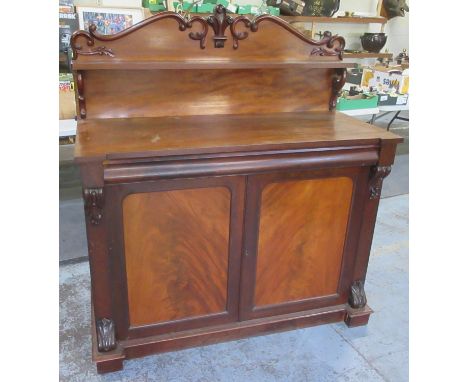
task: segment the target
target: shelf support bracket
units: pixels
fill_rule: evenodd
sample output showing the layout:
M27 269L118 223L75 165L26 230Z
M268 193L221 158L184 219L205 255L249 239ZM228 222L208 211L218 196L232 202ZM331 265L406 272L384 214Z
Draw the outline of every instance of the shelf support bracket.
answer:
M336 70L335 68L335 73L332 77L332 94L329 103L329 110L331 111L335 110L337 103L337 99L344 84L346 80L346 72L347 74L346 68L337 68Z

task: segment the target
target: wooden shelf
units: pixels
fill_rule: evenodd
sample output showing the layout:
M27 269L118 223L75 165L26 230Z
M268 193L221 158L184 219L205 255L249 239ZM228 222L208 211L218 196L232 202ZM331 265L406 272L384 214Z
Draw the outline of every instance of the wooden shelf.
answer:
M91 62L73 62L72 66L74 70L114 69L126 70L137 69L162 69L169 70L200 69L268 69L296 67L313 68L348 68L355 67L355 64L331 59L324 61L316 61L312 60L296 61L291 60L285 61L217 61L213 60L181 61L142 61L137 62L128 60L109 60L104 59Z
M343 54L343 58L387 58L392 59L393 55L392 53L370 53L366 52L360 53L348 53L344 52Z
M75 157L80 160L90 157L105 157L110 160L115 159L125 159L129 154L133 158L153 158L180 155L189 155L223 153L235 153L262 150L273 150L279 145L290 148L315 148L327 145L335 146L352 145L368 145L377 144L381 138L400 141L402 139L386 131L342 114L325 111L305 112L284 113L248 114L235 115L231 114L154 117L86 119L78 121L78 128ZM160 138L155 140L155 136Z
M302 22L325 23L342 23L365 24L369 24L373 23L378 24L385 24L387 21L387 19L383 17L332 17L310 16L292 16L280 15L278 17L286 21L291 22ZM191 16L199 16L206 17L212 15L209 13L191 13ZM246 16L252 19L256 16L249 14L244 16ZM233 17L239 16L238 14L234 14L230 13L229 15ZM153 12L151 16L156 14L159 12Z
M289 22L302 22L325 23L343 23L366 24L374 23L379 24L385 24L387 21L387 19L380 17L328 17L306 16L278 16L282 19Z

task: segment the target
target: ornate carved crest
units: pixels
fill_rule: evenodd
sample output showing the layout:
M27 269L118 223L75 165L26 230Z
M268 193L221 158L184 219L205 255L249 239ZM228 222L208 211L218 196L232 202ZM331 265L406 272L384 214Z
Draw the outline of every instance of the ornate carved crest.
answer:
M233 21L233 17L226 15L226 9L223 5L219 4L214 8L214 14L209 16L206 20L209 25L213 28L214 34L213 39L215 43L215 48L223 48L224 44L228 37L224 35L225 31L229 25L231 25Z
M99 351L104 352L112 350L116 347L115 330L114 324L112 320L107 318L103 318L96 321L96 325L98 348Z
M366 295L364 289L364 283L362 280L358 280L353 282L351 286L351 291L349 298L349 305L353 308L362 308L367 304L367 300Z
M308 38L281 18L265 14L250 19L242 15L234 18L226 13L226 8L219 4L213 9L213 14L205 18L200 16L188 17L175 12L161 12L131 27L113 35L102 35L96 32L96 25L91 25L88 31L77 31L72 35L71 44L74 60L79 55L103 55L113 58L119 54L103 45L95 47L95 41L107 42L117 40L146 26L164 19L173 19L178 22L180 32L192 28L193 23L198 22L203 29L199 32L190 32L188 35L190 39L200 41L200 48L204 49L209 26L213 29L214 34L213 39L215 48L223 48L227 39L225 32L229 25L233 41L233 48L238 49L240 40L246 39L250 34L246 31L237 31L237 26L240 22L251 32L256 32L262 22L271 22L280 26L312 47L310 54L322 56L338 56L341 60L345 42L341 36L332 36L330 32L325 32L324 36L319 42ZM78 42L84 37L88 49Z
M383 183L383 179L390 174L391 170L391 166L374 166L371 170L370 174L369 189L370 194L369 197L371 199L377 199L380 197Z
M104 202L103 188L87 188L83 190L83 194L85 211L86 216L93 225L98 225L102 218Z

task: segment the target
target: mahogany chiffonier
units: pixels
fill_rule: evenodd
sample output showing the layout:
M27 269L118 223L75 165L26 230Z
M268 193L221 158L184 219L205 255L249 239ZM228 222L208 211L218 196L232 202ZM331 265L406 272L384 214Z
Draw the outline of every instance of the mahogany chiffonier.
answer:
M125 359L249 336L345 320L348 326L365 325L372 310L367 306L364 283L383 178L389 174L400 137L334 111L338 94L345 80L346 67L353 66L342 61L343 38L326 33L321 41L310 40L281 19L267 14L254 18L226 14L226 9L218 4L210 17L188 17L165 11L112 36L99 35L92 24L88 32L78 31L72 36L73 64L77 92L78 126L75 155L82 177L92 289L93 319L93 357L100 373L121 369Z

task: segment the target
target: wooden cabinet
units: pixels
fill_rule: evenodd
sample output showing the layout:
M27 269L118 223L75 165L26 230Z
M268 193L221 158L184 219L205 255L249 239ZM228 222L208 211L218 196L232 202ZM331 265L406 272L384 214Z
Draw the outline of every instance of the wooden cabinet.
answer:
M309 40L280 19L264 15L252 20L244 16L230 17L219 4L212 17L187 19L173 12L162 13L113 36L99 36L94 30L77 32L72 39L79 119L75 156L81 172L86 219L93 302L93 357L100 373L121 369L124 359L271 332L345 320L349 326L366 324L371 312L363 288L383 178L389 173L400 137L333 111L337 95L344 82L346 64L341 61L344 39L327 34L322 41Z

